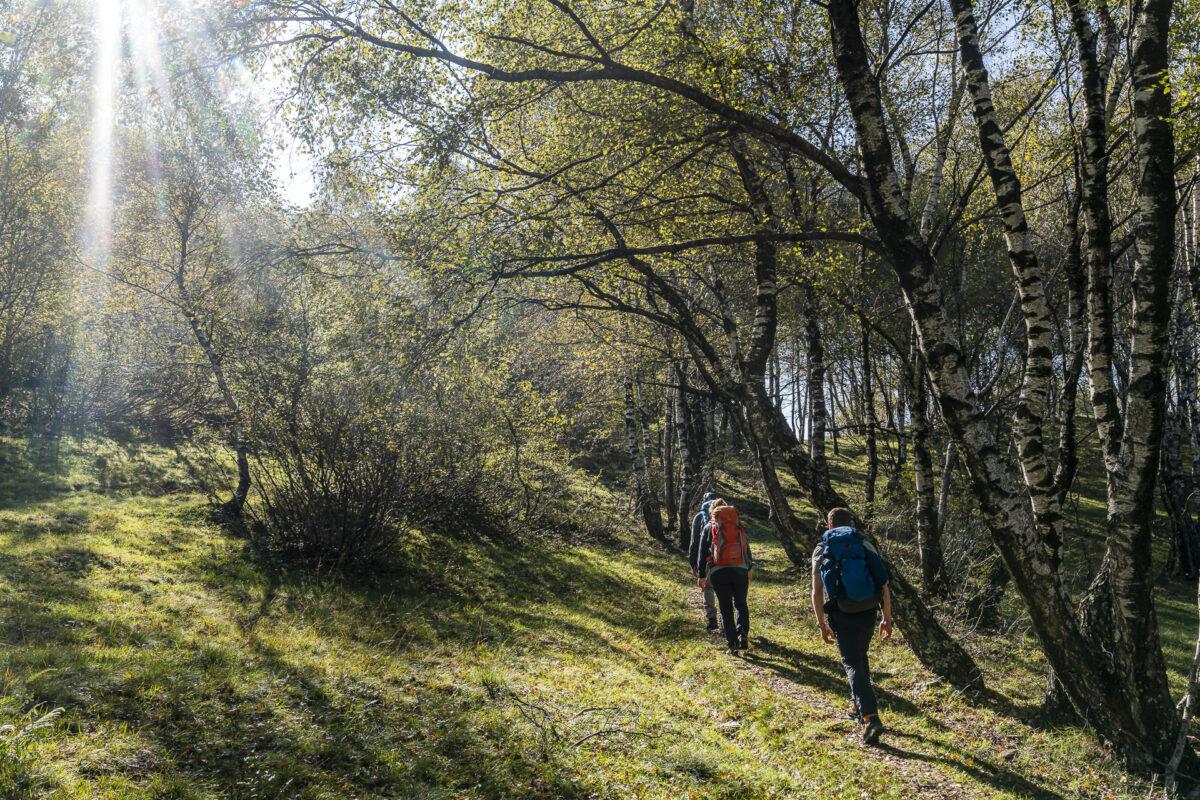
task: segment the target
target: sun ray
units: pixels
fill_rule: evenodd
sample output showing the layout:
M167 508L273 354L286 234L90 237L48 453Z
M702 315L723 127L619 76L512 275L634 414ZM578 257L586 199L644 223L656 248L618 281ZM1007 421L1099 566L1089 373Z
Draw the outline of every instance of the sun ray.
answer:
M93 7L94 55L91 106L91 142L89 158L89 177L90 181L85 229L85 248L92 266L102 268L106 265L111 235L113 168L113 147L117 98L121 75L121 0L95 0Z

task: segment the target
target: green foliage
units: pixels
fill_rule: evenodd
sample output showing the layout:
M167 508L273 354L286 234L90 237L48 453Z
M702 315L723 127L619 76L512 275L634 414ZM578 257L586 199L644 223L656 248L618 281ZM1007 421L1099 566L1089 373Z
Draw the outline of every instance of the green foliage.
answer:
M12 40L0 46L0 284L3 288L0 319L0 425L58 432L69 414L72 341L79 316L79 300L75 277L79 241L86 233L80 223L79 182L86 146L83 121L87 111L79 90L83 75L76 55L85 35L81 11L73 2L54 0L36 3L4 4L0 9L0 30L11 32Z

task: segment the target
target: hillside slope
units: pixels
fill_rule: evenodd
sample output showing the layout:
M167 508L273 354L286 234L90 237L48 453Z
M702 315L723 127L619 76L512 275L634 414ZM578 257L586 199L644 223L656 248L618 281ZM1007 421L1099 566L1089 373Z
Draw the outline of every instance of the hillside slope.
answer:
M751 587L752 648L744 659L730 658L703 629L698 594L681 559L643 540L636 529L603 543L457 542L417 535L405 545L398 574L372 581L323 579L268 570L240 540L209 523L205 497L189 491L189 462L176 453L89 443L41 465L11 442L5 447L0 541L0 723L29 721L58 706L64 711L44 729L0 746L0 797L117 798L785 798L1144 798L1148 787L1125 776L1083 732L1034 727L1044 671L1034 647L1015 633L1005 642L962 631L994 691L971 701L930 679L899 640L875 648L873 661L888 731L880 748L863 748L847 718L844 679L834 648L821 644L793 570L763 527L753 525L755 555L765 562ZM1177 685L1188 662L1195 615L1186 595L1162 600Z

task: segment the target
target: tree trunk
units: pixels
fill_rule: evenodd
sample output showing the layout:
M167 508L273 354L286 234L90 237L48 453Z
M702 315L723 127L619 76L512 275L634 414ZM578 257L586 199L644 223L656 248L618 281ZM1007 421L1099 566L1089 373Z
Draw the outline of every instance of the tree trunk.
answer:
M1187 275L1178 275L1175 286L1175 309L1171 322L1170 349L1175 378L1174 407L1168 406L1164 422L1159 490L1170 521L1172 540L1172 553L1178 560L1167 568L1174 567L1177 575L1194 580L1200 572L1200 545L1197 541L1197 525L1191 513L1192 475L1185 471L1182 458L1183 440L1190 426L1191 409L1197 395L1196 354L1193 344L1194 326Z
M248 461L248 450L240 405L227 380L221 359L210 336L193 304L183 281L182 267L177 274L177 290L180 296L180 308L197 342L205 354L219 389L230 413L233 426L232 441L236 456L238 480L233 496L220 507L220 512L235 520L240 519L251 485L251 480ZM186 246L180 263L186 259Z
M805 298L805 329L808 364L808 383L810 395L809 414L811 427L810 452L814 468L818 470L827 470L825 439L828 416L824 390L825 372L824 350L818 319L819 312L813 287L807 281L804 286Z
M924 375L918 360L914 359L909 375L911 390L912 437L916 501L916 524L923 584L926 592L933 595L944 594L941 574L943 563L943 555L934 489L934 473L929 444L929 427Z
M1190 314L1193 326L1200 317L1200 253L1200 156L1197 156L1197 169L1193 176L1194 182L1191 193L1191 203L1184 206L1184 254L1187 266L1186 289L1188 293ZM1200 386L1197 386L1197 366L1194 362L1191 366L1191 382L1188 389L1188 429L1191 460L1191 492L1200 491Z
M657 522L657 527L662 532L662 537L665 542L667 538L665 531L673 528L663 528L660 501L652 476L655 474L652 441L643 409L642 395L639 385L635 383L633 387L634 391L634 408L636 421L641 440L641 450L643 466L643 475L646 485L648 502L652 508L653 515Z
M1080 377L1082 373L1087 336L1086 308L1087 278L1082 259L1082 244L1078 221L1081 203L1081 196L1077 193L1072 203L1072 210L1066 223L1069 240L1065 269L1068 292L1068 329L1069 337L1067 362L1062 381L1062 396L1059 403L1059 439L1057 447L1057 463L1054 480L1060 508L1065 501L1074 481L1078 468L1076 410Z
M951 439L947 444L943 463L939 493L937 519L939 532L944 533L948 510L949 499L953 478L953 474L957 466L958 458L957 446Z
M1160 492L1170 523L1174 564L1168 564L1168 571L1189 580L1195 580L1200 553L1197 547L1197 534L1195 522L1189 510L1190 478L1183 470L1182 455L1183 411L1178 406L1167 411L1162 444L1162 463L1160 471Z
M641 436L635 397L633 381L627 378L625 382L625 421L626 443L634 479L635 505L651 537L669 546L668 538L663 528L661 515L655 494L649 488L646 471L646 463L643 459L639 442Z
M692 419L692 401L688 394L687 376L683 367L679 366L676 371L677 387L675 398L675 429L681 464L681 474L677 504L679 512L678 542L682 550L686 551L690 545L691 532L690 528L692 507L699 470L699 454L695 446L694 425Z
M673 363L667 370L667 379L664 393L663 426L660 439L661 461L663 476L663 501L667 515L667 530L677 531L679 512L677 489L675 483L676 471L674 455L675 447L674 437L675 433L676 394L678 392L676 368Z
M870 332L864 316L860 314L859 318L861 334L862 384L864 411L864 435L867 459L867 468L864 485L864 493L867 515L871 513L875 498L876 484L878 472L878 457L876 439L876 414L871 359Z
M1148 0L1140 4L1135 15L1131 67L1134 107L1134 136L1138 175L1130 364L1125 420L1116 472L1108 501L1108 540L1114 631L1114 665L1124 687L1133 729L1135 759L1142 760L1141 752L1161 762L1172 753L1177 724L1158 635L1151 568L1152 522L1154 515L1154 487L1158 471L1164 412L1170 277L1175 258L1175 220L1177 207L1171 103L1165 80L1168 64L1168 37L1172 6L1171 0Z
M806 535L802 525L796 519L786 495L779 481L770 444L755 426L754 422L741 414L734 408L731 412L745 432L751 450L756 458L769 504L769 521L789 560L801 570L801 574L806 574L810 564L810 555L813 548L811 535Z

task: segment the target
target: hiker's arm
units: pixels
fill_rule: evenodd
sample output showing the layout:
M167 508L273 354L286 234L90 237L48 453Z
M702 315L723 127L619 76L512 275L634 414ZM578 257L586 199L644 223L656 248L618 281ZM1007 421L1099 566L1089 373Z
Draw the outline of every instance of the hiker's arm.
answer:
M697 568L696 564L697 560L700 542L700 535L702 523L702 518L700 514L696 514L693 518L691 526L691 534L689 540L689 563L691 564L694 576L698 576Z
M711 551L711 536L710 529L706 526L702 531L696 559L695 568L698 584L701 588L705 588L708 569L708 561Z
M890 587L885 583L882 590L882 603L883 618L880 624L880 635L882 640L886 640L890 638L893 629L890 591Z
M836 640L826 621L824 607L824 588L818 572L814 571L812 575L812 586L811 599L814 612L821 635L826 642L832 643Z
M747 574L748 580L753 580L753 575L754 561L751 553L748 535L746 537L746 555L748 567ZM744 527L742 532L745 532Z

